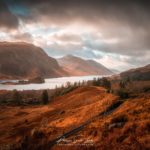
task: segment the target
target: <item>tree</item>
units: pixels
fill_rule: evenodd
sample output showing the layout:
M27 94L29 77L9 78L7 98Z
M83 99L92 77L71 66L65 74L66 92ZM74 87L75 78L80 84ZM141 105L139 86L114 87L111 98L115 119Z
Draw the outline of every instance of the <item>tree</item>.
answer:
M20 105L22 100L22 98L20 94L17 90L14 90L13 93L13 100L16 104Z
M109 90L111 89L111 82L106 78L102 78L101 82L102 86Z
M81 82L79 81L78 80L77 86L80 87L81 86Z
M67 89L68 88L71 87L71 82L68 81L66 84Z
M44 90L42 94L42 100L43 104L47 104L49 100L49 98L47 90Z
M127 83L131 83L130 77L127 77L126 80Z
M103 86L102 83L102 79L100 78L93 78L92 83L93 86Z
M73 87L76 88L78 86L77 83L78 82L74 82Z
M83 86L85 86L85 81L83 80L81 84Z
M120 81L119 85L121 89L127 88L126 87L127 82L125 81Z

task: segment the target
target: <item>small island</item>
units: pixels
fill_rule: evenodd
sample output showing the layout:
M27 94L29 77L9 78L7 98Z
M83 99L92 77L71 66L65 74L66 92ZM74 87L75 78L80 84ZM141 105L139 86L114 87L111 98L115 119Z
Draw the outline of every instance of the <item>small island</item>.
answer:
M45 83L45 81L43 77L37 76L38 77L30 78L28 81L28 83Z
M13 81L9 80L5 82L0 83L2 84L13 85L16 85L29 84L33 83L38 84L45 83L45 81L43 77L37 76L38 77L34 77L29 79L15 80L16 81L12 80Z

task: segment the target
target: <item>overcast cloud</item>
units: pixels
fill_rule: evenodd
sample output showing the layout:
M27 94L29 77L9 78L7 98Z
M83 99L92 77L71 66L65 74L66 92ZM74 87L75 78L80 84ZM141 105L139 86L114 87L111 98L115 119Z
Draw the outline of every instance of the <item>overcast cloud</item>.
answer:
M30 42L43 48L50 56L59 57L68 54L73 54L88 59L94 59L109 68L121 70L125 70L133 67L137 67L148 64L150 63L150 41L149 43L150 35L150 2L146 0L73 0L23 0L6 0L0 3L0 41L21 41Z

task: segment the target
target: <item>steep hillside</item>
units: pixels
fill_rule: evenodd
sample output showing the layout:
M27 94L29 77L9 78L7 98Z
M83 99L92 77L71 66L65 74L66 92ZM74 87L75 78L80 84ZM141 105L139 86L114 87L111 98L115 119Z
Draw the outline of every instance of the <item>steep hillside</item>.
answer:
M50 77L58 77L63 75L64 73L60 67L55 59L48 56L42 49L31 44L23 43L17 43L1 42L0 45L0 78L2 79L6 79L11 78L9 79L20 78L30 78L35 76Z
M149 65L142 67L134 69L133 69L120 73L121 78L130 78L132 80L150 80L150 63Z
M61 135L65 132L81 124L93 116L101 112L109 105L108 100L111 103L116 100L116 97L110 94L106 93L104 88L99 87L81 87L63 96L57 98L52 101L49 105L43 106L26 106L22 107L16 106L17 107L5 106L7 107L0 106L0 111L1 115L0 120L0 129L1 127L0 136L0 147L5 144L12 144L17 142L21 139L26 135L33 134L34 131L39 130L43 130L47 136L43 136L43 140L48 136L47 140L51 140ZM38 144L32 140L28 142L30 142L36 146ZM42 139L38 142L41 143Z
M75 76L78 75L76 76L91 75L107 75L114 74L111 71L102 65L92 60L85 60L78 57L72 56L73 55L68 55L63 57L59 59L58 58L58 62L68 74L73 75L71 76Z

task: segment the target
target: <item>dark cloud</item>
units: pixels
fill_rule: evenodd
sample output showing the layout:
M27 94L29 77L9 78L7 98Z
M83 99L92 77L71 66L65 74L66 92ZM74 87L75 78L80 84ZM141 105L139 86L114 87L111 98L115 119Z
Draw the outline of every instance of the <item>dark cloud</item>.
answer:
M2 1L0 1L0 28L7 29L16 29L18 26L19 25L18 18L13 14L11 12L8 8L6 4Z
M33 17L37 18L41 16L47 16L55 20L64 22L64 19L72 19L70 20L78 19L82 19L84 20L98 22L101 20L101 24L104 21L108 20L116 22L120 22L119 21L127 24L139 26L137 25L143 25L147 26L147 22L150 17L149 15L150 11L150 2L146 0L137 0L133 1L129 0L60 0L31 0L27 0L23 2L25 3L24 4L32 10L30 15Z
M129 56L129 58L125 60L121 58L120 59L129 63L140 65L138 64L142 64L149 63L150 55L150 41L149 43L150 35L150 0L21 0L9 0L9 5L13 5L15 10L13 12L17 12L15 17L4 4L0 3L0 12L4 12L0 16L0 26L6 27L10 28L18 26L18 21L16 16L25 24L31 25L34 24L34 27L38 29L39 28L35 25L39 23L42 24L44 28L51 28L55 27L59 29L64 29L68 28L72 25L79 25L78 31L76 33L72 28L72 33L70 30L65 32L52 35L50 39L47 39L45 37L38 39L38 36L31 37L27 34L23 35L16 35L16 38L24 39L31 39L35 38L38 43L50 53L48 54L56 56L71 53L80 56L95 58L97 59L102 57L101 55L94 52L95 50L104 53L109 54L113 54ZM81 34L82 30L86 29L87 35ZM33 31L38 35L38 31ZM89 28L93 29L92 33ZM1 7L2 4L5 7ZM43 34L47 34L44 31ZM46 39L47 41L43 41ZM47 42L49 43L47 46Z
M116 50L118 53L119 49L123 51L128 49L129 51L133 50L148 49L150 48L150 44L149 40L150 36L150 1L146 0L133 0L135 1L127 0L43 0L27 0L22 2L32 11L28 16L21 18L32 23L33 20L38 22L40 20L49 25L54 24L62 26L65 26L71 23L75 23L79 22L84 23L85 26L90 24L103 34L103 36L109 39L113 37L120 39L120 42L115 45L114 44L109 46L109 44L103 45L99 48L108 51L112 51Z

